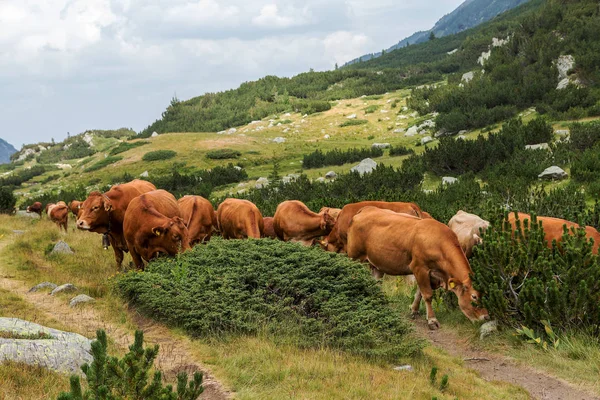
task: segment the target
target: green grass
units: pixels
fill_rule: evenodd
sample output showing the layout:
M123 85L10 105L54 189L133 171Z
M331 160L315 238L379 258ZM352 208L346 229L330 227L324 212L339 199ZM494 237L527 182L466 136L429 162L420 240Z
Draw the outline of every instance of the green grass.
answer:
M373 113L379 109L379 105L377 105L373 104L375 105L370 105L364 109L365 114L368 114Z
M123 159L123 157L119 156L110 156L104 158L88 167L83 171L87 172L91 172L96 171L103 168L107 166L115 163Z
M110 155L114 155L122 153L132 149L138 147L149 144L151 142L145 141L137 141L133 142L122 142L117 145L117 146L112 148L109 154Z

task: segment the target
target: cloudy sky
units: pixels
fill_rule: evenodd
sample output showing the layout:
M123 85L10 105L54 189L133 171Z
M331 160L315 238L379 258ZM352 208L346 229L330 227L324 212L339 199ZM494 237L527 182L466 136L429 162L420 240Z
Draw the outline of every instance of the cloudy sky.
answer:
M158 118L173 96L186 99L208 92L235 88L242 82L268 75L291 76L309 69L326 70L363 54L386 48L416 31L430 28L440 17L456 8L463 0L131 0L0 0L0 136L20 149L21 144L53 139L62 140L68 132L75 134L88 129L105 129L129 127L139 131Z

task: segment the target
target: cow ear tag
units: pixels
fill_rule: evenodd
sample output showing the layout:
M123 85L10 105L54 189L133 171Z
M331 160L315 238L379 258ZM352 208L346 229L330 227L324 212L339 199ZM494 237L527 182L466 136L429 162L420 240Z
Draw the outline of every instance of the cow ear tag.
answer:
M456 285L455 282L451 281L449 284L450 289L454 289L455 285Z

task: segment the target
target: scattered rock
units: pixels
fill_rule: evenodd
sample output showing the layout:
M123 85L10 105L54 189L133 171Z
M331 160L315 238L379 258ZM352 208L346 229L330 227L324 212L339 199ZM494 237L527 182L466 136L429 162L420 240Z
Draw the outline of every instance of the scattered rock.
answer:
M157 137L159 135L155 130L151 135L151 137Z
M224 134L227 132L223 130L224 131L218 131L217 134L220 135Z
M348 116L345 118L352 119L356 119L357 115L356 114L352 114Z
M286 184L296 180L300 177L300 174L290 174L286 176L285 175L282 179L282 182Z
M351 168L351 172L357 172L361 175L362 175L366 173L370 173L375 169L377 168L377 163L373 160L369 158L365 158L367 159L362 160L359 164Z
M481 325L480 330L480 340L482 340L486 337L491 335L492 333L497 332L498 328L498 326L497 321L493 320L495 321L490 321L485 323Z
M83 137L83 139L88 145L89 146L93 146L93 134L91 133L86 133Z
M252 121L248 124L251 125L257 124L263 122L259 120L254 120L256 121Z
M458 48L455 49L446 53L449 55L451 55L457 52L458 50Z
M404 136L409 137L410 137L414 136L418 134L418 127L416 126L411 126L406 132Z
M325 178L329 179L333 179L337 177L337 176L336 172L332 171L330 171L326 173Z
M431 136L426 136L421 139L421 144L424 145L433 141L433 137L432 139Z
M326 181L326 179L322 177L320 177L316 179L317 182L321 182L322 183Z
M140 176L141 177L147 177L149 176L149 172L147 171L145 171L141 173Z
M449 136L453 133L451 132L450 132L445 129L442 129L440 130L434 134L434 137L437 138L447 136Z
M413 371L413 367L410 365L401 365L399 366L395 366L393 369L397 371L407 371L411 372Z
M466 136L462 135L460 135L456 138L460 139L465 140L467 139Z
M422 189L423 193L427 194L431 194L434 193L434 190L428 189L423 189L423 191Z
M292 115L289 113L287 113L282 116L286 117L290 117Z
M461 81L468 83L469 82L474 78L474 72L471 71L471 72L464 73L462 76Z
M287 140L285 138L281 137L277 137L271 140L274 142L277 143L281 144L279 143L283 143Z
M540 144L526 145L525 148L527 150L535 150L539 149L548 150L549 148L549 144L547 143L538 143Z
M379 111L381 112L379 113L387 113L390 111L383 109Z
M373 143L371 148L384 149L390 148L390 143Z
M85 303L93 302L96 300L95 299L89 296L84 294L80 294L72 299L71 300L69 304L70 307L74 307L80 304Z
M242 170L242 167L238 166L234 166L234 170L235 169L239 171Z
M269 180L263 176L256 181L255 188L260 189L268 186L269 184Z
M288 133L289 132L289 128L287 128L282 131L284 133Z
M49 282L43 282L34 286L28 291L29 293L36 292L40 290L49 288L50 289L54 290L57 286L56 284Z
M544 179L559 180L564 179L568 177L568 174L561 168L557 166L552 166L550 167L545 169L542 173L538 175L539 178Z
M435 126L435 122L432 120L426 120L417 128L419 129L434 128Z
M70 164L66 164L56 163L58 164L54 164L60 169L72 169L72 166Z
M54 295L53 296L59 293L70 292L77 290L77 288L72 284L68 283L59 286L53 289L50 295Z
M404 133L405 131L405 129L403 128L398 128L394 130L393 133Z
M230 128L227 132L227 134L232 134L237 132L237 129L235 128Z
M566 130L555 130L554 132L556 135L564 137L569 136L570 132L568 129Z
M0 339L0 362L10 361L40 366L57 372L70 374L81 373L81 365L92 362L93 358L91 354L91 340L77 334L53 329L27 321L15 318L0 318L0 331L22 336L44 334L49 335L51 339Z
M328 139L331 137L329 136L331 135L327 134L325 136L324 134L324 139Z
M66 242L60 240L54 247L52 251L50 252L53 254L72 254L74 253Z
M461 130L457 133L460 135L464 135L467 134L468 131L466 130Z
M449 185L449 184L453 184L458 182L458 179L453 177L443 177L442 180L442 184Z

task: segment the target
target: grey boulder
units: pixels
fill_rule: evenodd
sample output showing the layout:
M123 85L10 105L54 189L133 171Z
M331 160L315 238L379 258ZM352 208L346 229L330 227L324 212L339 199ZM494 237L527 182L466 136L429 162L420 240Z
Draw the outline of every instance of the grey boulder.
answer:
M333 179L337 177L337 175L334 171L330 171L326 173L325 178L329 179Z
M446 185L453 184L458 182L458 179L453 177L443 177L442 180L442 184Z
M371 148L384 149L390 148L390 143L373 143Z
M544 179L559 180L564 179L568 177L568 174L561 168L557 166L552 166L550 167L545 169L542 173L538 175L538 178Z
M421 144L424 145L429 143L433 141L434 140L430 137L432 136L426 136L421 139Z
M41 283L36 285L31 288L28 292L30 293L39 291L43 289L50 289L52 290L56 288L57 286L56 284L49 282L43 282Z
M67 243L61 240L54 247L51 253L54 254L73 254L73 252Z
M538 143L540 144L526 145L525 148L527 150L535 150L539 149L548 150L549 148L549 144L547 143Z
M493 320L495 321L490 321L485 323L481 325L480 330L480 339L483 340L484 338L489 336L498 330L497 325L498 327L497 321Z
M54 295L55 295L59 293L63 293L70 292L77 290L77 288L72 284L68 283L59 286L53 289L51 293L49 294Z
M359 164L351 168L351 172L357 172L361 175L365 174L366 173L370 173L377 168L377 163L373 160L369 158L365 158L367 159L362 160Z
M95 299L89 296L84 294L81 294L71 299L69 305L70 307L74 307L80 304L85 303L93 302L96 300Z

